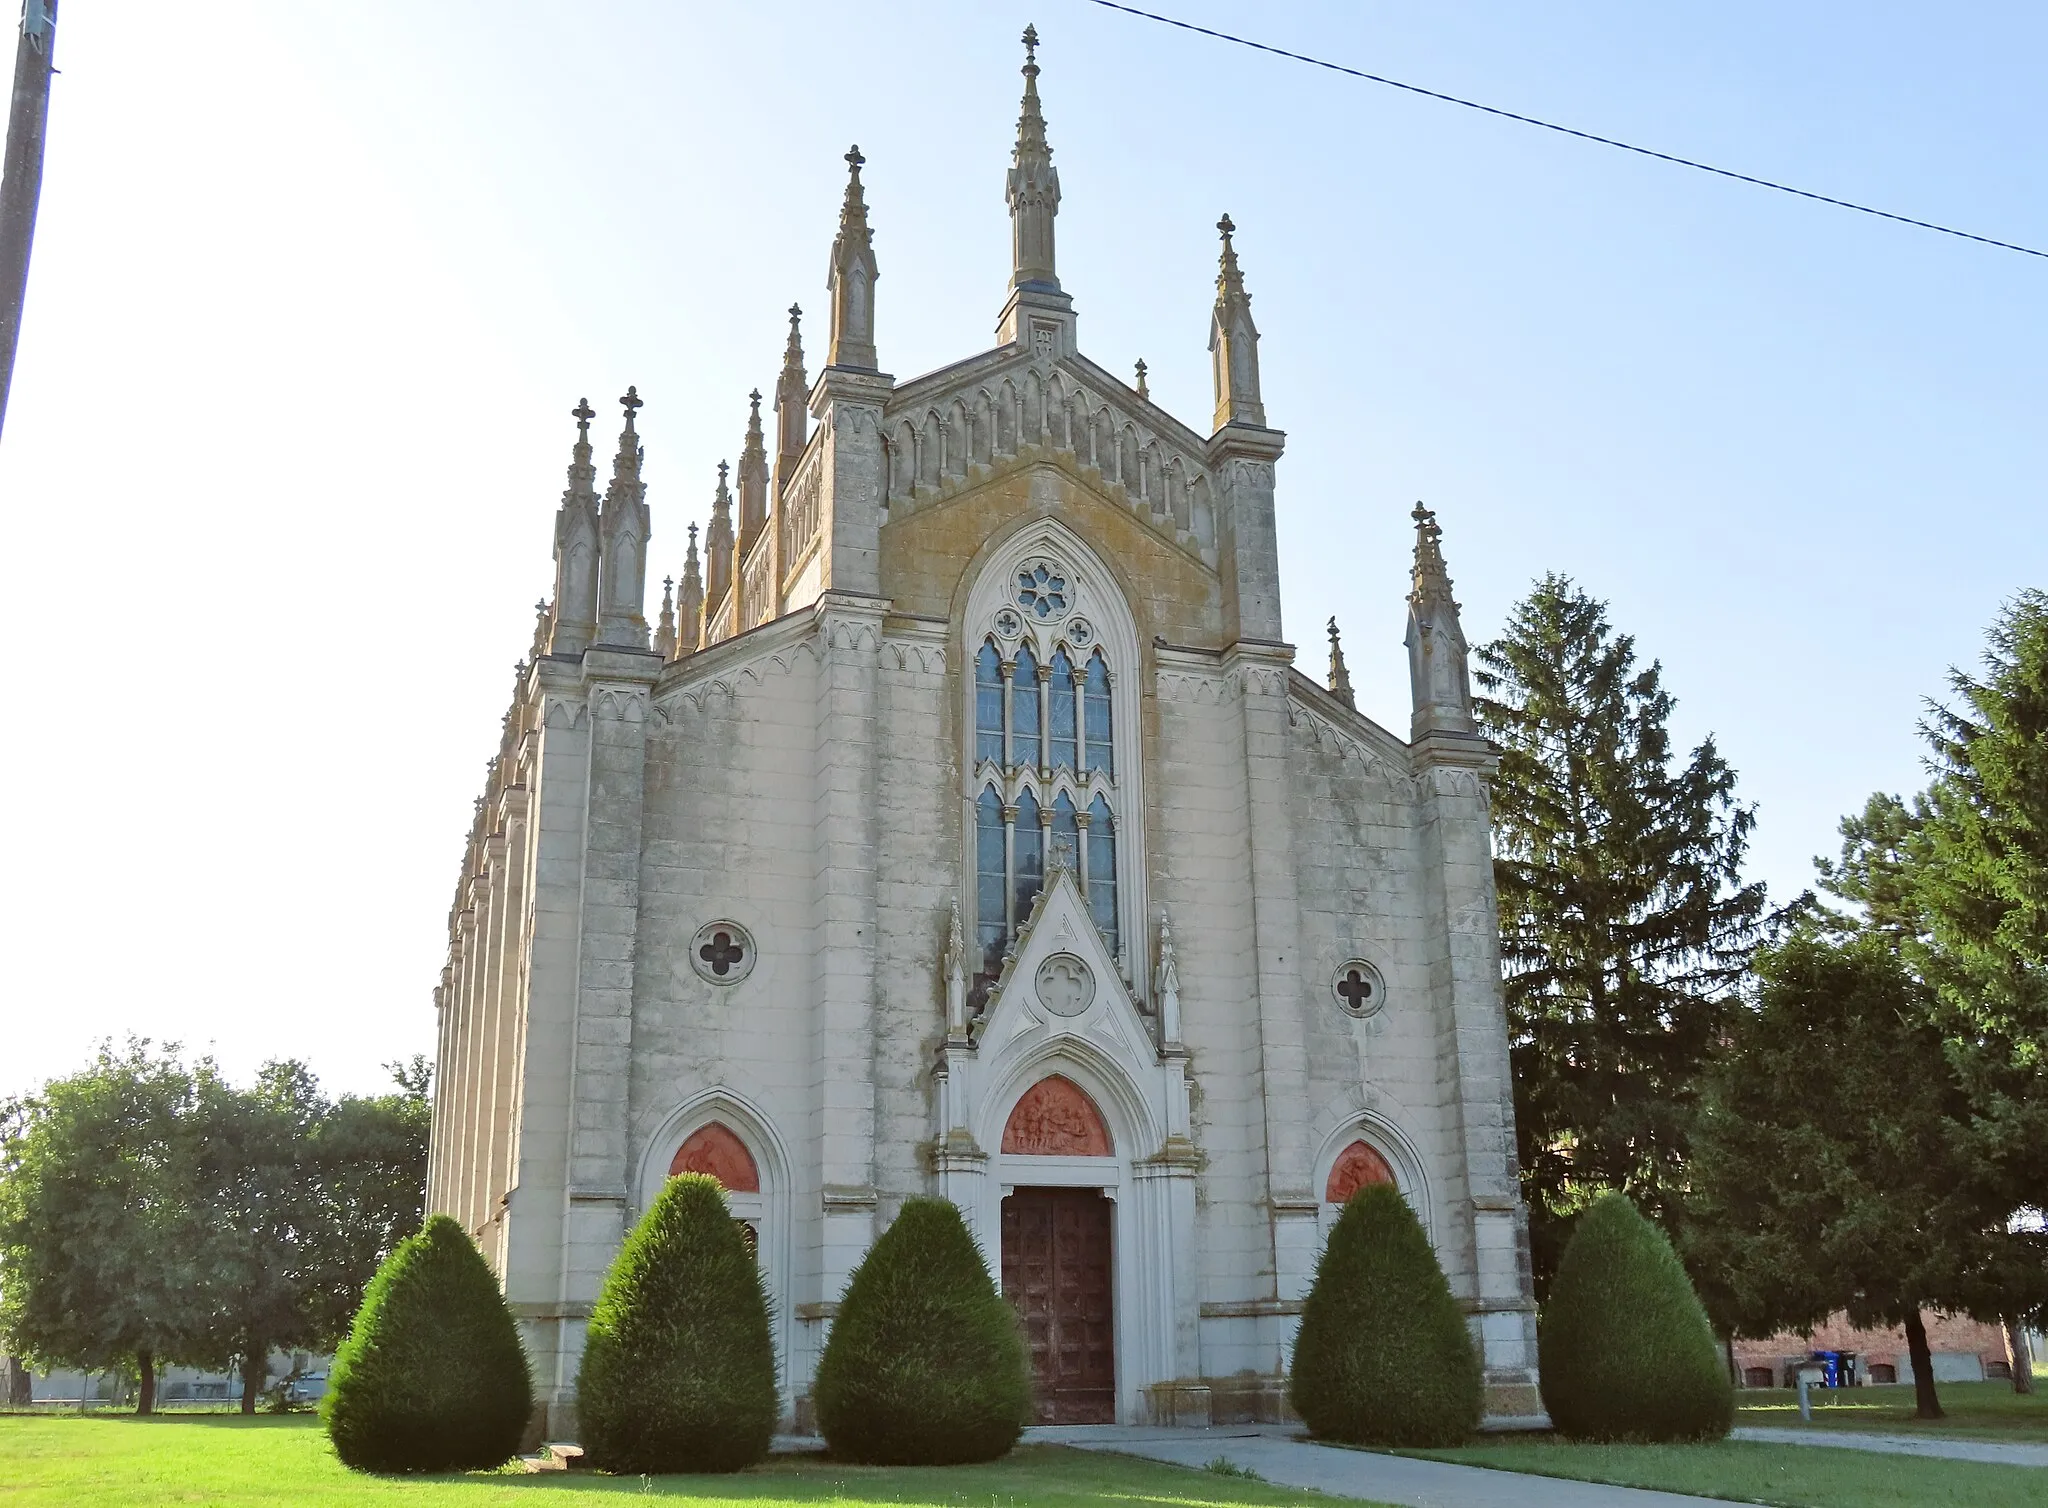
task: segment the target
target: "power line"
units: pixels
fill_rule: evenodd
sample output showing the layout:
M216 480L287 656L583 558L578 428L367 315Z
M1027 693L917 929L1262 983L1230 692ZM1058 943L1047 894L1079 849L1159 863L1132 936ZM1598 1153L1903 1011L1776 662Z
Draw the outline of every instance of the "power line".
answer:
M1399 90L1679 166L1946 235L2047 260L2048 252L1899 214L1670 154L1378 75L1330 61L1110 0L1089 0L1098 6Z

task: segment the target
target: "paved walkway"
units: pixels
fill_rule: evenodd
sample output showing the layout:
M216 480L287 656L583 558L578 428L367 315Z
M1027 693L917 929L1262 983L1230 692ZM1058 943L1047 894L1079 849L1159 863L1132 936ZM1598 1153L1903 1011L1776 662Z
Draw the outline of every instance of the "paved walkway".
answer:
M1989 1463L2048 1468L2048 1444L1986 1442L1931 1436L1909 1436L1822 1429L1759 1427L1738 1427L1731 1433L1735 1440L1763 1443L1829 1447Z
M1132 1455L1199 1469L1220 1457L1253 1471L1269 1483L1412 1508L1702 1508L1719 1500L1545 1477L1318 1445L1295 1438L1293 1427L1181 1429L1100 1426L1035 1428L1026 1432L1026 1440Z

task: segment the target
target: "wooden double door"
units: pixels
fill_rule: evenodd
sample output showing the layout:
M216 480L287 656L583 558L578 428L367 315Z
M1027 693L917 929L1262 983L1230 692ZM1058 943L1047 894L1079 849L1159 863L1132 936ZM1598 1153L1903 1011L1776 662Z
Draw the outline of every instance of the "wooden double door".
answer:
M1115 1358L1113 1314L1112 1203L1096 1189L1020 1188L1003 1200L1001 1236L1003 1292L1020 1314L1030 1352L1038 1422L1049 1424L1115 1423Z

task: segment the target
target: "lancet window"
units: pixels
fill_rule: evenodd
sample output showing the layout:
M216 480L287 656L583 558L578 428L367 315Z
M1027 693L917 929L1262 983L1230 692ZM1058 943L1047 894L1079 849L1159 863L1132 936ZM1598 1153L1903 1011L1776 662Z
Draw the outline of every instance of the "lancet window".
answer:
M981 958L976 995L999 975L1003 960L1054 865L1072 870L1088 903L1091 918L1113 955L1122 949L1117 837L1121 814L1114 748L1112 693L1114 671L1088 619L1073 613L1069 580L1057 564L1030 560L1015 575L1007 604L994 614L972 659L974 922Z

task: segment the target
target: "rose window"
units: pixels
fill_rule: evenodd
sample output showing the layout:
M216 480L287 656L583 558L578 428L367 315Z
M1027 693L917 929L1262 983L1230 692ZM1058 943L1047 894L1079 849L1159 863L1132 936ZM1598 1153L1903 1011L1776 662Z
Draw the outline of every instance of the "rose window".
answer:
M1019 570L1016 600L1026 613L1040 622L1046 622L1064 615L1069 608L1068 585L1066 576L1048 562L1041 560L1029 563Z

